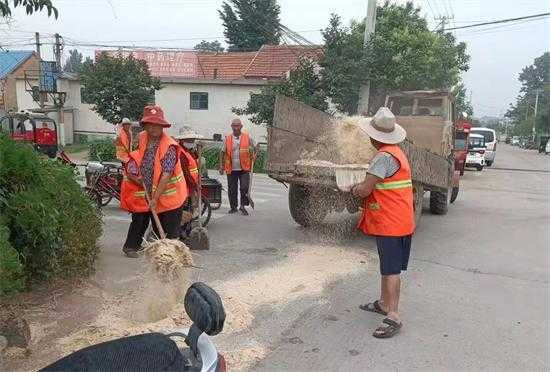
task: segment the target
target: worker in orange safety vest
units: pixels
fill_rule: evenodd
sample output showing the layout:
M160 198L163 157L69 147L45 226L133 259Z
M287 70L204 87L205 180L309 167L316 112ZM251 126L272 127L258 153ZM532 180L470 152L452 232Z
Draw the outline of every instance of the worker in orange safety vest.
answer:
M411 169L407 158L398 144L406 138L406 131L396 123L395 117L388 108L381 107L372 119L363 119L362 128L370 137L372 145L378 150L369 167L365 180L351 189L353 195L364 198L363 213L358 226L365 234L375 236L380 261L381 283L381 294L379 300L359 306L363 310L378 313L386 316L380 327L372 335L378 338L389 338L398 333L402 327L398 311L401 281L400 276L401 272L407 270L413 234L415 229Z
M151 219L151 210L156 211L168 239L177 239L179 235L179 230L183 205L188 196L188 191L182 170L179 155L179 144L162 130L171 126L165 119L162 109L157 106L146 106L140 123L144 128L139 137L139 145L137 150L130 153L127 167L127 171L121 186L121 208L132 213L132 219L123 251L128 257L136 258L140 249L144 234ZM150 206L146 198L146 191L152 200ZM159 236L159 232L153 222L154 232Z
M125 166L129 160L129 155L132 150L131 122L128 118L123 118L121 123L121 127L118 132L115 142L116 156L122 163Z
M219 162L219 171L220 175L226 174L228 182L228 193L230 205L229 213L232 214L238 211L238 191L240 188L240 212L244 215L249 215L245 207L249 205L248 193L250 180L250 173L255 155L255 146L253 141L248 134L242 131L243 126L240 118L234 118L231 123L232 133L228 134L225 139L224 145L220 153Z

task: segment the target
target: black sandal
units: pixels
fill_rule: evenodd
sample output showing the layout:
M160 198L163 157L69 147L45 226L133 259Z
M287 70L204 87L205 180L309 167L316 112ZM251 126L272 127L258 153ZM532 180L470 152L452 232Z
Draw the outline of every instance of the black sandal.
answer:
M386 312L380 307L378 299L372 303L369 303L362 305L359 306L360 309L365 311L377 313L385 316L389 313Z
M402 327L402 323L398 323L395 321L389 318L385 318L382 322L387 325L377 328L373 334L374 338L390 338L397 334L400 330Z

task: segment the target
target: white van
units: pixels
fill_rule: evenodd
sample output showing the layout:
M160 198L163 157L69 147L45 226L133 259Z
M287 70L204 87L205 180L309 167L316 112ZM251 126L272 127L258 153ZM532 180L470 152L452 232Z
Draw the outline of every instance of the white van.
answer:
M496 153L497 145L497 138L495 130L489 128L481 127L474 127L470 129L472 134L477 134L482 135L485 139L485 144L486 148L484 156L485 160L485 164L490 167L494 161Z
M475 167L478 171L482 171L486 164L484 156L486 150L484 136L479 134L469 134L469 140L468 151L465 163L465 167Z

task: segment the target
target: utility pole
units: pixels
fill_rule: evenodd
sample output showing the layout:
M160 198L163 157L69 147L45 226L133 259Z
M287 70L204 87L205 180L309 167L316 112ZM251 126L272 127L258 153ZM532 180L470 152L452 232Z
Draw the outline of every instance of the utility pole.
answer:
M371 35L375 32L376 16L376 0L367 0L367 14L365 20L364 47L365 49L370 41ZM366 81L364 85L360 89L359 95L358 110L358 114L367 116L369 112L369 104L370 86L370 82Z
M65 146L65 141L64 118L64 112L63 108L65 95L57 91L57 82L56 85L56 89L58 113L58 141L61 146ZM61 58L63 45L62 44L62 37L57 33L53 36L55 37L54 52L57 68L57 75L58 79L61 76L62 70Z
M35 39L36 51L38 58L38 76L39 98L39 104L40 108L44 108L44 106L46 99L46 93L42 92L42 66L41 49L40 36L39 32L35 32Z
M40 36L39 32L36 32L35 34L35 38L36 50L39 60L41 60L41 49Z
M62 48L61 37L57 32L54 37L55 37L54 52L55 57L57 66L59 73L61 70L61 56Z
M537 139L536 138L536 123L538 107L539 95L541 92L540 88L536 90L536 95L534 111L533 127L532 130L533 136L533 140Z

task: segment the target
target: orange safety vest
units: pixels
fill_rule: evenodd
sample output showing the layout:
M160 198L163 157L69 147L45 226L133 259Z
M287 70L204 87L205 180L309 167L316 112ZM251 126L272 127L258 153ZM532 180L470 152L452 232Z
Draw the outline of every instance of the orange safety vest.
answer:
M188 191L181 167L178 155L173 172L164 191L157 202L156 212L161 213L179 208L184 203L188 196ZM125 176L121 186L121 208L133 213L147 212L149 209L147 201L145 197L145 191L142 185L137 185ZM154 161L153 182L153 192L155 191L160 180L162 173L161 161L164 157L170 146L174 146L179 147L176 141L167 135L163 134L160 141ZM139 138L139 148L129 154L129 158L135 161L139 170L147 147L148 138L146 132L141 132Z
M250 139L247 133L241 133L240 138L240 159L241 169L245 171L250 171L252 166L252 158L250 152ZM232 171L232 160L233 138L233 133L226 136L225 169L226 174L230 174Z
M116 145L116 157L123 163L127 163L129 160L129 155L132 150L131 137L127 135L126 131L122 127L118 132L115 147Z
M365 200L363 213L358 226L365 234L377 236L387 236L398 237L410 235L414 232L415 228L414 216L412 179L410 166L406 156L398 145L383 145L378 152L385 152L390 154L396 158L400 165L400 169L392 176L376 184L372 192Z
M196 185L197 183L198 185L199 176L199 172L198 165L196 160L187 150L180 146L178 146L178 157L179 159L182 155L186 157L188 162L188 169L191 176ZM183 168L183 163L182 166Z

